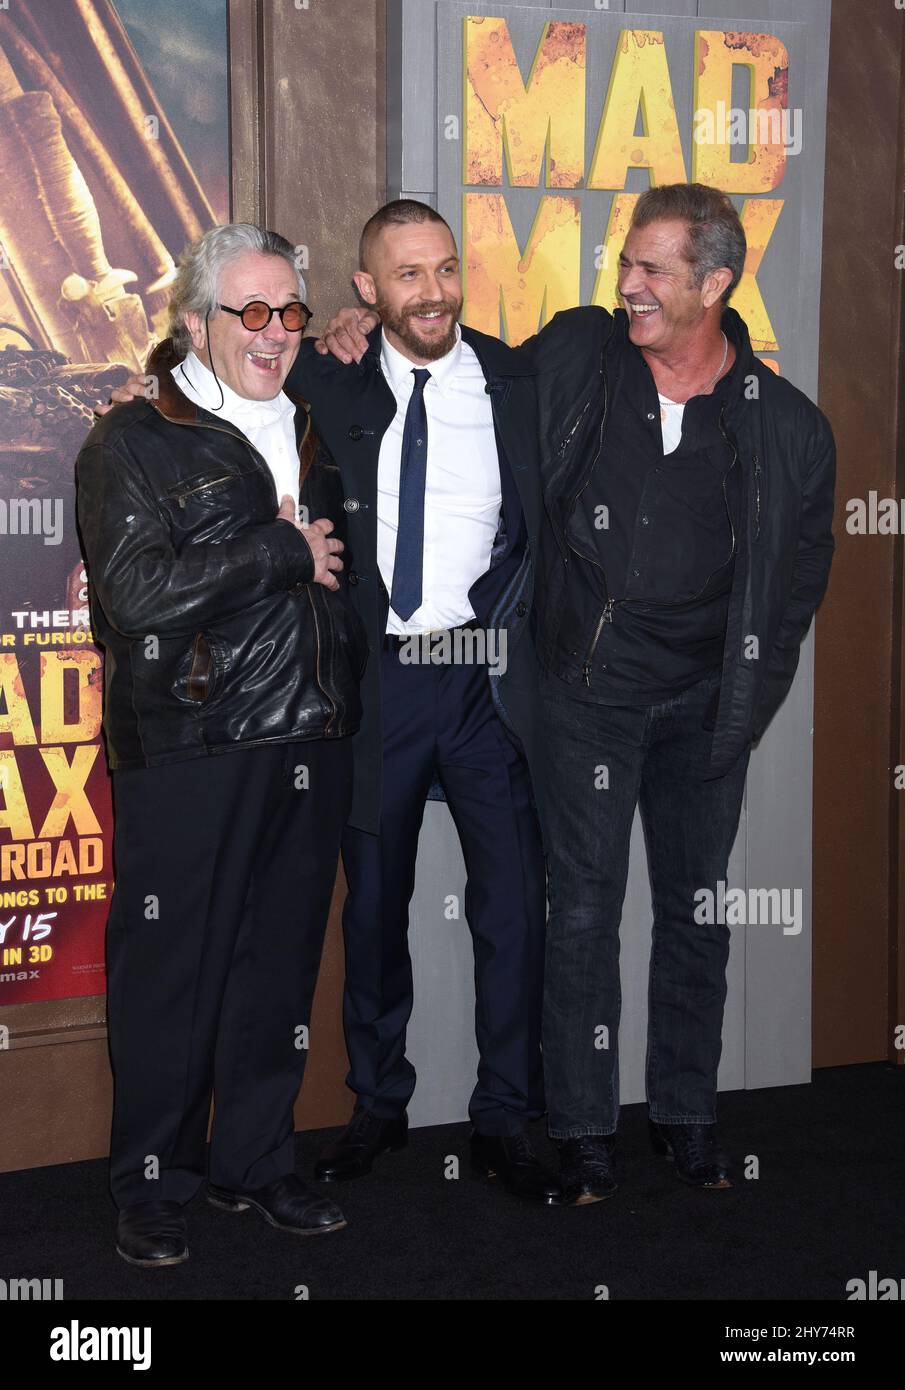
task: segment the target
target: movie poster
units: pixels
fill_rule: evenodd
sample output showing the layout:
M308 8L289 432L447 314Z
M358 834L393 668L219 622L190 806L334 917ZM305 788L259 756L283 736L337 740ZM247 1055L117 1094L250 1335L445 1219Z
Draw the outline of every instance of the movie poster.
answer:
M817 116L804 105L805 61L802 27L774 21L760 33L668 15L653 23L625 14L525 7L443 3L438 8L439 93L438 126L439 204L463 245L464 319L473 327L516 344L541 328L558 311L581 303L616 308L619 254L639 195L651 186L694 181L719 188L733 199L745 230L749 254L731 303L747 324L754 350L767 365L807 387L812 353L802 316L805 297L820 270L803 233L806 180L813 177L812 149L818 142Z
M144 360L163 327L176 258L186 243L229 215L227 0L0 0L0 476L0 1006L104 993L104 929L113 883L110 789L101 735L103 663L92 641L74 506L74 460L93 421L92 407Z

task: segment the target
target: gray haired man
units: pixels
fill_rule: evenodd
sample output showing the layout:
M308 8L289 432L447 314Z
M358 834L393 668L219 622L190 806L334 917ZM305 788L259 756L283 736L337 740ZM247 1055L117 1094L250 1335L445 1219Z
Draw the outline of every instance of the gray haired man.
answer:
M337 1205L304 1185L294 1172L293 1107L304 1072L312 1000L351 786L351 739L361 715L358 687L367 644L340 585L340 478L312 435L306 404L282 391L309 316L290 244L273 233L240 223L214 228L185 252L171 302L171 333L180 351L174 370L159 374L155 399L139 398L104 416L86 440L77 463L79 520L88 570L93 630L105 653L105 733L114 797L116 886L107 927L108 1031L115 1086L109 1181L119 1212L117 1251L130 1264L165 1267L187 1259L185 1207L209 1173L208 1198L232 1213L253 1208L276 1228L304 1235L337 1230L346 1223ZM208 1165L205 1160L212 1091L216 1102Z

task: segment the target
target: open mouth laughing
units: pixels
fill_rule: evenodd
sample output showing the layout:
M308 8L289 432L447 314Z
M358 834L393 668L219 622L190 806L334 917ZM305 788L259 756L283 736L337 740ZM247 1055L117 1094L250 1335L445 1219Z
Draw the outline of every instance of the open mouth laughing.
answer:
M274 374L278 372L281 352L265 352L261 350L250 350L246 352L246 357L256 369L268 374Z

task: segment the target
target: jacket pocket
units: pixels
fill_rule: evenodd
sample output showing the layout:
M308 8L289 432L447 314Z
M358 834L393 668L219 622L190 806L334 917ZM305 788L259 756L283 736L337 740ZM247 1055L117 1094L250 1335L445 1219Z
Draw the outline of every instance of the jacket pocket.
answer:
M201 705L209 700L217 683L218 668L210 641L205 633L199 632L196 636L190 650L180 661L172 691L180 700Z
M241 480L242 475L234 472L225 474L209 470L205 473L198 474L173 485L167 489L164 500L183 509L191 502L205 502L218 499L229 485Z

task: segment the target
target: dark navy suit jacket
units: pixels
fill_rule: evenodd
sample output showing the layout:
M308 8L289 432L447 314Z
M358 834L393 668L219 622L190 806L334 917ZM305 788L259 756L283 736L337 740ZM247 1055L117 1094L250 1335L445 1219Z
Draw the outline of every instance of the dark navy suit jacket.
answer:
M354 786L350 825L376 834L379 827L381 760L379 654L385 630L388 602L377 564L377 470L381 441L396 412L396 398L381 369L381 326L369 335L369 348L359 364L345 364L315 351L313 340L304 339L284 389L308 399L316 434L341 471L347 521L346 564L350 598L368 633L369 658L362 683L363 718L354 746ZM471 588L469 596L481 627L505 631L506 674L488 677L496 709L508 732L533 765L536 755L536 667L532 621L535 561L541 517L539 447L534 367L528 358L497 339L462 326L462 337L479 358L492 404L500 469L502 501L501 520L488 570ZM443 796L436 784L430 795Z

